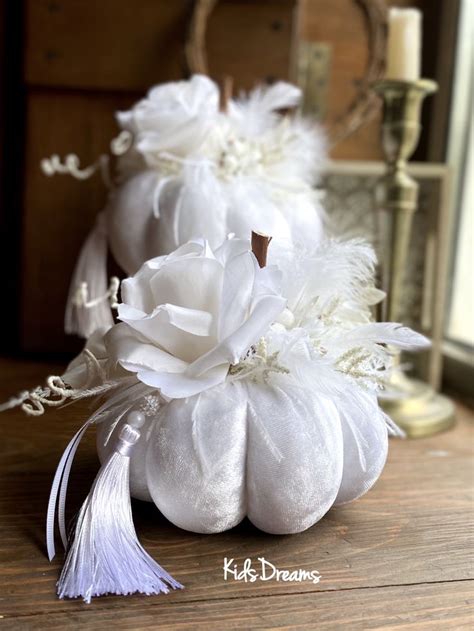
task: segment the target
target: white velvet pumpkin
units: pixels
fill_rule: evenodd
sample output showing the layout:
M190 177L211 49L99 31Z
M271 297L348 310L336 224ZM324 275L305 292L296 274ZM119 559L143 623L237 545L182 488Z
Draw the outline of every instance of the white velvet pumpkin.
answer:
M259 269L247 242L232 240L213 251L206 242L191 242L170 255L147 262L134 277L124 282L119 316L123 321L106 334L104 347L110 369L136 373L139 393L111 405L98 428L98 451L102 461L110 453L129 409L145 409L147 421L131 459L130 480L132 496L154 502L161 512L178 527L207 534L232 528L246 516L260 529L276 534L300 532L317 522L332 506L354 500L367 491L378 478L386 460L389 421L377 404L376 389L380 375L386 374L391 360L383 344L412 348L426 344L423 337L397 325L371 322L370 306L379 296L373 288L374 252L363 243L325 243L311 253L289 253L282 271L272 267Z
M278 110L295 107L301 99L301 89L283 82L255 90L246 98L230 101L225 113L219 111L219 88L209 77L195 75L188 81L173 82L155 87L129 111L117 114L119 126L133 135L133 144L119 165L123 182L112 194L107 209L107 221L110 245L115 258L128 274L134 274L146 259L172 251L192 238L203 236L216 248L230 233L246 239L251 230L271 235L279 242L314 244L322 237L322 207L314 189L325 154L323 137L318 128L298 117L291 119L277 114Z
M278 384L227 384L201 394L167 403L157 418L148 420L149 434L145 431L131 459L131 495L139 499L153 501L161 512L175 525L194 532L213 533L233 528L246 516L259 528L269 533L280 534L300 532L315 524L334 505L352 501L370 489L381 473L387 454L387 427L374 395L364 393L343 399L341 403L281 378ZM103 446L110 427L101 423L98 430L97 445L102 462L111 449ZM108 445L113 445L123 421L116 426ZM349 417L345 405L353 406Z

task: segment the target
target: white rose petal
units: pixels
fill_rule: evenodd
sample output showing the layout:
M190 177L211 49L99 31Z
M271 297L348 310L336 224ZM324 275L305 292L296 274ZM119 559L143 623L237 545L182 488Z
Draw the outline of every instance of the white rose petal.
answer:
M224 382L231 364L237 363L266 332L286 306L286 301L279 293L280 273L274 268L260 269L247 241L228 240L214 253L206 241L196 240L181 247L170 255L150 260L134 276L124 281L122 291L123 304L119 305L118 314L122 324L115 326L106 337L106 345L112 361L137 374L138 379L150 386L160 389L163 396L170 398L181 398L193 395Z

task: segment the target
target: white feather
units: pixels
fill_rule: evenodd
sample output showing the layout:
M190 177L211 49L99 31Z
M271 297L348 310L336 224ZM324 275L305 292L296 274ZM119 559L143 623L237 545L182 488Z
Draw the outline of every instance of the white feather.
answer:
M416 350L430 347L431 343L429 339L413 330L398 323L373 323L359 326L345 335L351 339L351 343L356 346L358 342L366 344L372 343L392 345L404 350Z

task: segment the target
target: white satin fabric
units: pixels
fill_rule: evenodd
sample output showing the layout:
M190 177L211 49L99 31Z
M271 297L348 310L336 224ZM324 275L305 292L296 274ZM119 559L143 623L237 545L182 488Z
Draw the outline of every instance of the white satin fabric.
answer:
M279 375L269 383L228 382L216 388L185 399L178 399L164 404L158 416L148 419L138 446L132 456L130 478L132 496L154 502L159 510L174 524L184 529L201 533L221 532L235 526L246 516L262 531L277 534L301 532L317 522L333 505L352 501L370 489L380 474L386 458L388 439L383 413L379 410L375 395L359 392L332 401L327 395L303 388L291 377ZM110 427L107 423L99 425L97 445L102 462L109 451L114 438L123 422L118 424L108 445L103 447Z

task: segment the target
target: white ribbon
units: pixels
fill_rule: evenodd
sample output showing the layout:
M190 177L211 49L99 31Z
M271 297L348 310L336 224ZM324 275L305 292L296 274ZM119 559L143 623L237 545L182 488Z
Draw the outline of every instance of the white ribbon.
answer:
M160 178L155 188L153 195L153 199L152 203L153 213L155 218L160 218L160 198L163 191L166 185L176 177L175 175Z
M64 451L57 468L52 485L48 504L46 524L46 536L48 557L50 561L54 558L56 551L55 552L54 531L55 527L56 507L58 502L58 522L61 539L65 550L67 546L67 536L65 522L65 506L68 481L73 460L78 447L88 427L94 422L90 418L75 434ZM59 494L59 504L58 501L58 492Z

